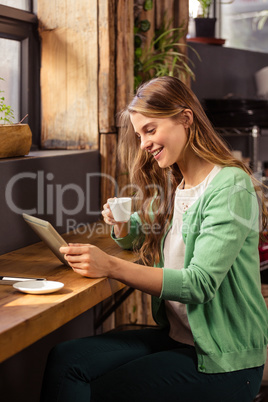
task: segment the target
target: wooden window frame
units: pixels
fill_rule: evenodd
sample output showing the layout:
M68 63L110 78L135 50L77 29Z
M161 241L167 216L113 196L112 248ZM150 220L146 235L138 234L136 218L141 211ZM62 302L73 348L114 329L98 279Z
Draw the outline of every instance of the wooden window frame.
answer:
M15 40L20 42L21 50L21 58L20 97L19 101L20 107L19 113L22 119L27 113L28 115L24 122L28 123L32 131L33 139L33 149L38 149L40 146L40 134L41 130L40 107L40 41L38 31L38 21L37 17L33 12L33 3L31 0L31 12L25 11L8 6L0 5L0 38Z

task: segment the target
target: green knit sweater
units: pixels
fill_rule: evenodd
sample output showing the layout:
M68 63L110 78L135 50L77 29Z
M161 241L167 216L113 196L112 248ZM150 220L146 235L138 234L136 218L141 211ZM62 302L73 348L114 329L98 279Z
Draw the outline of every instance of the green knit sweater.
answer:
M245 172L238 168L225 167L214 178L202 196L183 215L183 237L185 244L185 255L184 268L179 270L164 268L163 273L163 284L160 298L152 297L152 310L155 321L161 326L167 326L168 322L166 318L164 300L178 301L187 305L187 312L198 358L198 370L205 373L227 372L264 365L267 356L268 320L267 308L261 293L258 246L259 236L259 215L257 198L250 178ZM116 241L122 248L131 248L133 242L142 232L141 222L137 213L131 216L131 229L129 235ZM158 266L163 267L163 253L164 237L161 243L161 260Z

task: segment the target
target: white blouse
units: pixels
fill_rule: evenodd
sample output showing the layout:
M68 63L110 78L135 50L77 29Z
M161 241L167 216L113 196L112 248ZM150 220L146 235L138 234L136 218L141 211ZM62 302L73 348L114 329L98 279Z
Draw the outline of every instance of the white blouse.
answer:
M194 187L189 189L181 189L184 179L176 189L174 205L173 222L171 227L166 237L164 245L164 268L178 269L182 269L184 265L185 245L182 236L183 214L198 198L200 198L212 180L222 168L218 166L214 166L214 167L205 179L201 183ZM187 315L186 305L176 301L165 301L166 311L170 326L170 330L169 334L172 339L187 344L194 345L193 338Z

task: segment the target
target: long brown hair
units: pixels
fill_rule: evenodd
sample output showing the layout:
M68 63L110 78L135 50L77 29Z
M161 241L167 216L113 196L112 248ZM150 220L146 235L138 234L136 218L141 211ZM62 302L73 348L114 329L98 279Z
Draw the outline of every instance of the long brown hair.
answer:
M128 169L131 182L138 189L136 193L136 207L139 213L142 223L147 229L143 231L144 240L139 251L140 257L145 264L151 265L160 260L160 242L172 219L174 202L175 190L182 178L182 175L177 165L162 169L158 165L151 154L140 149L140 142L134 132L130 119L131 113L138 113L151 118L171 118L179 121L183 111L189 108L193 113L193 122L188 130L188 140L186 146L190 146L197 156L209 162L223 167L227 166L238 167L244 170L247 174L252 175L251 170L239 160L235 159L225 143L214 130L201 105L197 98L191 90L177 78L168 76L153 79L139 87L132 101L121 113L119 117L119 123L121 130L119 145L119 155L122 162ZM267 210L264 203L263 197L261 197L263 215L263 229L267 226Z

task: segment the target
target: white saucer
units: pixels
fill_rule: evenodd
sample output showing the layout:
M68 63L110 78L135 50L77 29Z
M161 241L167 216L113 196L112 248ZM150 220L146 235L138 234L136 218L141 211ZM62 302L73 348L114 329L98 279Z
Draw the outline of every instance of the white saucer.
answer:
M64 286L64 284L60 282L43 280L44 281L33 280L30 280L26 281L17 282L12 286L16 289L24 293L37 294L43 294L55 292L60 289Z

